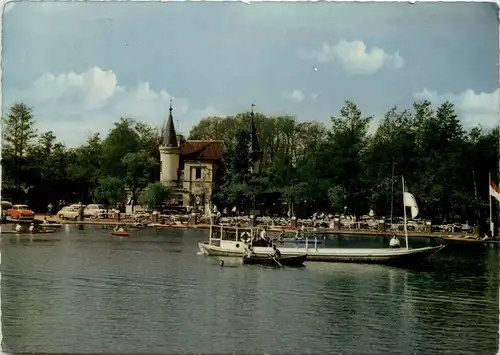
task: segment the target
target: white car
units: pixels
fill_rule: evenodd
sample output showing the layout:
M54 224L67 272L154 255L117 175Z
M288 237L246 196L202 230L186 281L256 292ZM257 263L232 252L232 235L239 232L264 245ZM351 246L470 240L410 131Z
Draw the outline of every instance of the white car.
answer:
M75 220L75 222L78 218L79 210L79 206L71 205L72 206L67 206L62 208L57 214L58 218L62 220L66 219Z
M85 207L84 211L84 215L85 217L96 218L103 217L107 212L105 206L100 204L90 204Z

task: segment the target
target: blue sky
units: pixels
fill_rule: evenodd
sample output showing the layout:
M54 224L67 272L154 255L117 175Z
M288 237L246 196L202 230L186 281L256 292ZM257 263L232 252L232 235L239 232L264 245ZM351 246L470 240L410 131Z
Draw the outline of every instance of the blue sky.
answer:
M132 117L159 126L167 116L169 100L173 98L174 116L184 134L203 117L211 115L232 115L247 110L255 102L258 111L271 115L290 114L301 120L316 120L328 123L330 117L337 114L344 100L354 100L366 115L376 115L375 123L391 106L410 107L414 100L425 98L437 103L449 98L456 106L466 127L480 123L488 127L498 124L498 11L496 5L485 3L441 3L412 5L405 3L262 3L161 3L137 2L53 3L19 2L6 4L3 22L3 110L17 100L33 106L40 131L53 130L62 141L71 147L82 143L90 132L106 133L118 117Z

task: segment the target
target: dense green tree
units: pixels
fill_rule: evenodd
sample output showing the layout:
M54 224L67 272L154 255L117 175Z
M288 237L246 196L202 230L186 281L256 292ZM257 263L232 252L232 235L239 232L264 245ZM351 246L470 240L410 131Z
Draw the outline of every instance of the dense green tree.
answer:
M124 156L121 162L125 168L125 173L123 178L123 182L130 193L132 204L135 205L140 192L152 181L152 176L151 171L154 169L155 161L146 150L141 150L137 152L131 152Z
M190 131L190 139L222 139L227 147L223 158L224 172L222 184L214 186L217 206L237 206L239 210L261 209L268 213L285 213L289 211L300 216L322 211L342 213L346 206L349 213L359 216L373 209L378 217L400 216L402 212L401 175L405 176L408 190L414 194L420 207L420 217L444 221L485 221L489 214L487 181L490 172L498 183L499 129L490 130L480 127L464 128L452 104L447 102L434 107L430 101L416 102L409 111L395 107L386 113L373 134L367 134L372 118L366 117L354 103L347 101L328 126L317 122L301 122L292 116L267 116L255 112L254 119L262 155L260 176L251 176L249 123L250 112L239 113L232 117L205 117ZM58 141L53 132L44 132L37 137L33 110L21 102L12 106L3 118L4 136L2 151L2 197L29 203L36 209L44 209L49 202L84 203L98 202L113 206L133 200L150 198L148 205L158 205L163 189L153 182L158 181L160 132L154 127L131 119L121 118L104 138L92 134L83 145L68 149Z
M172 187L166 186L160 182L156 182L148 185L141 193L139 197L139 203L147 207L152 210L159 210L164 203L173 197L173 191Z
M3 118L3 159L7 160L6 168L10 168L14 173L10 176L5 176L5 180L8 183L13 181L16 191L15 200L21 200L22 175L27 164L26 159L26 154L32 141L36 136L36 130L33 123L35 123L32 108L23 103L14 103Z
M101 203L116 208L117 205L123 203L126 197L126 193L123 182L120 178L116 177L108 176L104 176L99 179L98 184L93 193L95 197L96 202Z

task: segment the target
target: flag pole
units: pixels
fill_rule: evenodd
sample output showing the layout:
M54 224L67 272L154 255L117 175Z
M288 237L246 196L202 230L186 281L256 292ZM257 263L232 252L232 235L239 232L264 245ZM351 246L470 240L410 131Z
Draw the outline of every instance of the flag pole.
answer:
M493 237L494 233L494 229L492 217L492 204L491 185L491 172L489 172L489 186L488 188L489 200L490 224L489 222L490 226L491 237Z
M405 189L404 176L402 176L402 180L403 196L403 203L404 221L405 240L407 250L409 250L408 236L407 225L406 207L405 194Z

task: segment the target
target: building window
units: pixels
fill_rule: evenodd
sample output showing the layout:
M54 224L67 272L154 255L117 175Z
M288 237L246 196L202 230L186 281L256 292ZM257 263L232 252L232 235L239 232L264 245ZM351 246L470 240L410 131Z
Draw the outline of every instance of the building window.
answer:
M196 167L198 168L195 168L195 179L198 180L202 178L202 169L200 167Z

